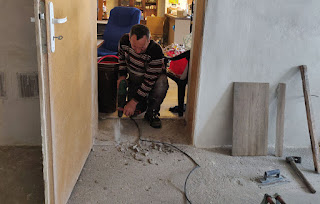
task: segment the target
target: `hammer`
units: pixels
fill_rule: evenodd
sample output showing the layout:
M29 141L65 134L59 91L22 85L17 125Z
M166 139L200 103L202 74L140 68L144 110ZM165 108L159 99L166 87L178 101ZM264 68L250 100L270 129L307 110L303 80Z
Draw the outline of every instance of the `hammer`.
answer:
M290 163L291 166L295 172L302 180L310 191L312 193L316 193L316 191L313 187L308 181L303 174L298 168L296 165L296 163L301 163L301 157L297 157L291 156L290 157L286 157L286 161L289 163Z

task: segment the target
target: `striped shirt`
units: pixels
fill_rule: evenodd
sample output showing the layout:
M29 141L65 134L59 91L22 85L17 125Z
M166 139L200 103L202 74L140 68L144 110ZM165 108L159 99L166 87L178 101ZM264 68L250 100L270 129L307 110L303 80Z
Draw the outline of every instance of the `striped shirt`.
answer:
M165 67L164 62L164 57L162 49L157 43L151 40L145 52L146 53L137 54L131 46L129 39L129 34L125 34L120 40L118 49L119 61L119 76L126 76L128 72L137 76L145 77L140 87L134 97L133 97L136 101L140 102L146 99L148 96L160 74L162 73Z

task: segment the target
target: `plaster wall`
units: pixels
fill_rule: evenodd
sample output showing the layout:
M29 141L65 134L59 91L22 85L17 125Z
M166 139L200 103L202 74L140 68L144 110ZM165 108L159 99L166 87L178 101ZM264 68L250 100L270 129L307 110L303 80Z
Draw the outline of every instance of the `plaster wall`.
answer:
M200 77L194 140L197 147L212 147L232 144L232 121L233 82L265 82L270 83L269 110L269 126L268 133L270 146L275 143L276 123L276 110L277 106L276 91L279 82L287 83L285 119L284 142L285 147L305 147L310 146L301 79L297 66L304 64L308 66L311 94L316 96L311 97L316 120L316 125L320 125L319 117L320 107L320 63L319 59L320 53L320 2L316 0L261 0L257 1L247 0L209 0L207 4L205 16L204 37L200 69Z
M17 74L20 73L37 73L37 58L35 38L35 24L30 22L30 19L33 15L33 0L15 0L11 1L0 1L0 72L4 73L4 86L5 96L0 98L0 145L41 145L40 118L39 97L23 98L19 97L19 86Z

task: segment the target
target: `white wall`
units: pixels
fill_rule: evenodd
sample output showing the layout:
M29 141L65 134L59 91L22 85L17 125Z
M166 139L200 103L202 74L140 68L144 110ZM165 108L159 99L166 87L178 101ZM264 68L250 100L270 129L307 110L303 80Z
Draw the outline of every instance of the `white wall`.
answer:
M276 102L275 93L278 83L283 82L287 84L287 90L285 120L285 146L303 147L311 145L308 133L301 79L297 66L304 64L308 66L311 94L320 96L320 0L260 0L256 1L248 0L209 0L207 6L205 16L204 39L200 78L200 89L196 113L195 146L200 147L210 147L232 144L232 104L233 82L270 82L269 113L269 146L275 143ZM320 98L312 96L312 101L317 124L320 128L319 114L320 110Z
M11 1L1 1L0 6L0 72L4 72L5 76L5 85L6 97L0 98L0 145L41 145L40 118L40 113L39 98L21 98L18 91L20 87L17 78L17 73L31 73L37 72L37 58L35 36L35 24L30 22L30 17L33 16L33 0L15 0Z

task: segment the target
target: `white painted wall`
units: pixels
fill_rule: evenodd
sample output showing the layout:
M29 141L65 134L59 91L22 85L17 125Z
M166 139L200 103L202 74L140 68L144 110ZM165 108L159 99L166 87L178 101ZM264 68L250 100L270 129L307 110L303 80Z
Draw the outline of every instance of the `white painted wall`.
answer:
M7 95L6 98L0 98L0 145L41 145L40 118L40 113L39 98L31 99L23 99L19 97L17 75L17 73L24 72L37 72L37 59L35 35L35 24L30 22L30 19L33 15L33 0L15 0L11 1L1 1L0 6L0 72L5 72L6 91Z
M196 113L195 146L200 147L210 147L232 144L232 104L233 82L270 82L269 135L269 146L275 143L275 129L277 101L275 97L276 88L279 82L287 83L287 90L285 120L285 146L303 147L311 145L308 133L301 79L297 66L304 64L308 66L311 94L320 96L320 0L260 0L256 1L248 0L209 0L206 8L203 46L200 79L200 89ZM316 124L320 127L319 115L320 111L320 98L312 96L312 101L316 118Z

